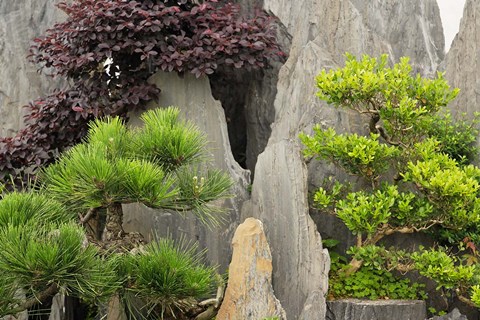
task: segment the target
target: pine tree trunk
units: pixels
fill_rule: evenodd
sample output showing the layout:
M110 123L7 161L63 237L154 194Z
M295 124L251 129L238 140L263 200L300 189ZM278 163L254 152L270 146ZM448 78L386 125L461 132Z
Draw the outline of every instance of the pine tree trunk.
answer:
M109 241L121 239L125 233L122 226L123 222L123 212L121 203L116 202L107 207L107 214L106 219L105 230L103 236L103 241Z

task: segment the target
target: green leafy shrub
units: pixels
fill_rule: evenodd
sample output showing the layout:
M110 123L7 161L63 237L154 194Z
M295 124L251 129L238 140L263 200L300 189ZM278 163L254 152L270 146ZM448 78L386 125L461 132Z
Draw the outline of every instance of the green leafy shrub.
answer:
M390 272L382 269L380 270L369 267L362 267L352 275L346 276L342 273L338 273L342 269L332 269L329 284L329 299L354 298L375 300L378 299L425 299L424 284L413 283L409 280L396 277Z
M365 56L359 59L347 54L345 67L329 71L323 70L317 77L318 97L338 108L350 109L358 113L367 122L370 133L366 137L355 134L337 134L333 129L316 126L313 135L301 134L300 138L305 146L304 155L333 163L349 174L356 176L360 186L351 188L339 181L322 186L314 194L314 205L324 212L337 215L357 238L356 245L347 251L351 260L334 268L330 297L346 297L391 298L395 297L416 298L419 285L395 279L390 272L395 269L402 272L418 270L420 274L436 281L439 289L452 291L461 300L472 305L478 297L476 286L480 277L476 246L467 235L478 233L480 214L480 169L467 163L477 152L474 143L477 133L478 115L471 122L463 119L456 123L444 109L457 95L459 89L451 89L440 72L433 80L411 75L412 70L407 57L391 67L387 65L388 57L384 55L378 59ZM432 232L440 240L447 235L458 241L446 250L439 247L408 252L394 248L386 249L379 245L382 239L396 233L410 234L417 232Z
M461 165L470 163L478 153L478 149L475 145L479 132L478 125L480 121L480 114L475 113L473 120L468 120L464 114L454 120L451 114L447 112L433 116L429 122L427 128L427 134L440 142L440 151L448 155L452 158L458 161Z

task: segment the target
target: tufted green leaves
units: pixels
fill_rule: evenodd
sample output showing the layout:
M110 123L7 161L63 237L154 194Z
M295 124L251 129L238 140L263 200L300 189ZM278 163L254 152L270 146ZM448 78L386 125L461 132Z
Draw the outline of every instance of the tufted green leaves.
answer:
M383 55L377 59L366 55L357 60L353 55L346 54L345 67L327 71L323 69L316 79L318 91L317 96L321 99L338 107L351 109L369 116L374 123L369 129L374 133L378 133L378 128L374 127L381 120L385 133L392 144L411 145L420 139L427 129L426 122L431 114L438 111L456 97L459 89L451 89L440 72L435 79L428 79L412 75L412 69L409 63L409 59L405 57L392 67L388 67L388 55Z
M317 124L314 128L314 135L310 136L303 133L300 136L301 142L305 145L304 154L307 158L312 156L331 161L339 165L346 171L351 174L360 175L373 182L383 173L388 169L392 162L399 154L398 148L384 144L379 142L379 135L371 134L370 137L365 137L354 134L337 134L333 128L323 130Z

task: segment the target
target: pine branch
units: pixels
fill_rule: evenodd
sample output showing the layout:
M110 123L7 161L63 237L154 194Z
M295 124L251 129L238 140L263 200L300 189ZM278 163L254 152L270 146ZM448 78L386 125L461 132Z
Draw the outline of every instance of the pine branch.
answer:
M58 293L59 291L59 287L55 283L51 285L47 288L47 289L43 291L31 298L25 301L23 304L16 308L9 311L11 315L14 315L29 309L38 304L43 304L47 299L52 297Z

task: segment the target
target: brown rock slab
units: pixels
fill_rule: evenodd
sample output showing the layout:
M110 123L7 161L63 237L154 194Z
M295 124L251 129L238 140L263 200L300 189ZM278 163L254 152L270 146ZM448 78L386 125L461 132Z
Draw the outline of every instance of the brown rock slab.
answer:
M274 294L272 284L272 257L268 243L264 232L262 223L258 220L253 218L247 218L244 223L239 226L236 231L232 241L233 251L233 255L229 270L229 278L224 301L217 316L217 320L262 319L266 317L277 317L280 319L286 319L285 312L280 303Z

